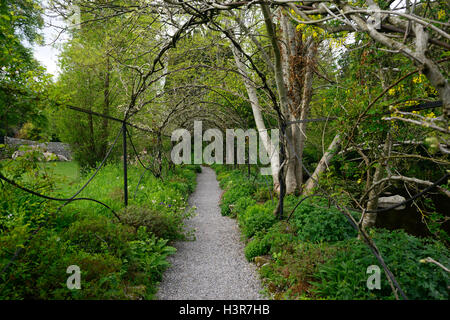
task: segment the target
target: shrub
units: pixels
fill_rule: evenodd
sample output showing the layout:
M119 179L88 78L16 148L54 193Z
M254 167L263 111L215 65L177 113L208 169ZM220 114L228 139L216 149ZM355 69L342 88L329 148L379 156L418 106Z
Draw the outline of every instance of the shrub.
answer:
M184 195L188 194L194 191L196 183L196 172L201 172L201 167L198 165L191 165L184 167L176 167L173 172L169 174L168 180L170 188L175 190Z
M332 256L335 248L326 243L320 243L316 244L307 242L301 243L292 242L279 242L279 246L272 246L271 251L273 259L259 270L264 281L267 285L267 290L274 299L289 299L306 298L310 297L310 282L316 272L319 266ZM289 240L285 236L279 239Z
M25 226L29 228L34 228L40 222L46 218L46 212L55 209L55 204L36 196L16 188L6 183L0 184L0 232L6 232L11 230L18 226ZM53 190L53 183L47 175L45 170L38 171L37 159L39 152L28 146L20 146L31 151L13 161L4 162L0 162L0 168L3 174L21 185L30 189L35 189L42 193L47 194Z
M253 183L244 175L238 170L226 171L216 171L217 173L217 179L219 182L220 187L223 189L228 189L241 184L251 185L254 192L254 190Z
M79 247L84 251L90 253L94 253L111 252L118 256L121 256L126 248L126 242L132 240L134 235L133 230L130 226L124 225L119 223L115 223L103 216L99 216L97 217L86 217L71 224L69 228L64 232L62 234L64 240L69 241Z
M450 281L449 274L435 265L420 263L420 260L429 256L446 266L450 265L450 256L447 249L440 243L411 236L400 230L395 231L377 230L373 237L386 263L409 299L443 299L448 300L449 296L448 286ZM380 265L366 245L360 241L353 239L341 243L339 252L332 258L319 267L319 271L315 276L316 280L313 291L323 297L334 299L395 299L383 271L381 279L381 290L368 290L366 285L367 277L366 270L369 265Z
M132 226L137 230L141 227L145 227L148 232L162 238L171 240L178 239L184 239L185 235L183 229L186 214L182 213L178 213L168 212L164 210L159 210L143 206L130 206L123 209L121 215L121 219L122 223Z
M121 213L123 191L120 176L122 168L119 164L110 164L105 166L83 193L88 196L104 202L122 215L122 222L118 222L110 211L99 205L84 201L73 202L65 207L56 215L52 215L35 235L8 270L0 275L0 299L125 299L152 298L161 275L168 265L167 256L175 251L164 239L183 239L183 219L192 215L192 210L185 210L187 193L195 186L196 176L192 168L177 168L162 180L146 175L141 181L136 197L129 197L131 205ZM60 203L46 201L5 184L0 187L0 221L0 266L6 266L18 246L22 246L39 223L55 212ZM77 190L84 182L76 181L72 184L61 184L55 193L50 175L46 178L45 168L35 174L39 167L33 160L15 160L8 168L1 163L2 171L22 184L45 194L65 197ZM70 290L66 288L67 267L74 264L81 267L82 290ZM129 187L134 189L141 175L137 167L129 166Z
M175 253L176 249L167 245L167 240L159 239L154 235L148 237L148 230L144 227L139 227L137 234L138 239L128 243L130 250L125 263L127 271L127 278L135 283L148 284L151 294L155 293L156 289L155 285L162 279L162 273L171 265L167 260L168 256Z
M310 241L316 243L323 241L333 242L353 238L357 235L357 233L350 224L345 216L335 208L318 207L318 205L325 206L323 202L317 205L308 200L303 202L295 211L292 217L292 224L296 227L299 241Z
M267 230L275 223L276 219L272 209L262 205L252 205L254 206L249 206L243 214L238 216L238 220L243 230L244 235L248 238L251 238L256 232L260 231Z
M264 202L272 198L269 190L266 185L262 187L258 188L253 195L254 199L259 202Z
M277 222L270 228L267 231L264 235L264 240L270 244L270 252L273 253L281 251L292 244L296 242L296 240L289 224L284 221Z
M202 171L202 167L199 165L188 165L190 166L186 166L195 172L196 173L201 173Z
M232 172L225 171L217 174L217 180L219 181L219 185L222 189L226 187L226 186L229 182L231 180L230 177L232 174Z
M124 201L124 193L123 188L119 187L116 187L109 192L109 197L113 200L123 203Z
M234 185L225 191L222 197L220 206L222 215L229 215L231 212L229 206L237 202L240 198L245 197L249 197L253 193L254 189L253 185L248 182L240 183L238 187Z
M253 199L247 196L248 197L243 197L237 200L235 204L234 203L234 207L233 211L237 214L242 213L244 213L248 207L256 204L256 201Z
M122 261L117 257L107 253L97 254L88 254L81 251L73 257L72 264L78 265L80 267L81 275L81 285L82 290L73 290L74 297L84 299L124 299L124 290L117 282L120 278L120 272L122 265ZM67 273L63 276L67 277Z
M32 123L30 122L26 122L19 131L18 136L18 138L22 139L33 140L39 140L43 138L42 135L42 129L37 127Z
M245 255L250 262L254 257L271 253L279 252L280 251L292 244L295 239L293 233L290 231L289 226L286 222L281 221L274 224L266 230L256 232L251 242L248 243L245 249Z
M181 194L188 194L194 190L190 190L190 186L187 182L187 179L183 178L173 178L168 181L170 184L171 188L172 188L177 191Z
M3 274L0 283L0 299L67 299L71 298L82 299L92 299L123 298L122 287L104 281L104 278L120 271L121 265L120 259L107 252L101 253L89 253L84 251L79 247L63 239L52 230L43 230L32 240L17 261ZM66 286L67 275L66 270L69 265L79 265L81 272L82 290L68 290Z
M258 256L264 255L268 253L270 249L270 243L268 243L267 239L263 237L262 238L258 237L254 237L256 238L254 239L247 244L244 251L246 259L249 261L253 261L254 258Z

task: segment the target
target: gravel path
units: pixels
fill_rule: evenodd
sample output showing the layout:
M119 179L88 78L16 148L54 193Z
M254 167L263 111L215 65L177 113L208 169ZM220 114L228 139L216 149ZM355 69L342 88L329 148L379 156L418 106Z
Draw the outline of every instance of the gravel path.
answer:
M196 230L196 241L190 241L178 242L174 245L177 249L177 253L169 258L172 265L164 274L157 297L162 300L207 300L211 299L224 300L234 299L239 300L247 299L252 300L263 299L259 293L262 288L257 273L255 266L247 262L243 253L244 245L240 239L240 233L236 221L230 218L222 216L218 205L221 191L212 168L202 167L202 173L197 176L197 188L190 198L190 205L197 206L197 216L187 221L187 228Z

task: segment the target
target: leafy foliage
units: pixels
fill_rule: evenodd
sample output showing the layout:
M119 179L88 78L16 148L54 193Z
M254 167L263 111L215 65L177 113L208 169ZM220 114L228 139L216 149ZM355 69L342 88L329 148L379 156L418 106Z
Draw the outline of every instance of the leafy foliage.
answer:
M400 231L377 230L373 235L376 244L390 269L396 277L409 299L440 299L447 300L449 296L448 287L450 279L448 273L435 265L421 263L420 260L430 256L447 266L450 262L450 257L443 245L436 242L417 238ZM335 256L319 267L313 291L321 296L333 299L394 299L393 294L385 276L381 280L381 290L375 290L369 291L366 286L366 268L371 265L380 265L364 244L356 240L350 240L339 245L339 250Z
M268 229L275 223L276 219L275 215L273 213L273 208L260 205L254 205L248 207L244 213L238 215L238 219L239 223L242 228L244 235L249 238L256 234L256 232L266 230Z
M144 206L129 206L123 210L123 214L121 216L121 221L126 224L132 226L136 229L140 227L145 227L147 232L161 238L168 239L186 239L186 236L183 232L184 221L192 215L190 210L183 211L179 213L175 213L148 208Z
M297 236L299 241L318 242L325 241L330 242L344 240L354 238L356 235L356 231L349 223L345 216L336 209L326 207L326 202L322 201L313 203L309 198L299 205L292 217L292 224L296 227Z
M11 135L14 128L20 127L29 120L38 128L44 128L47 124L44 109L52 104L47 97L53 94L53 84L50 77L34 58L31 49L24 46L22 42L26 41L31 44L40 43L42 39L38 31L43 25L43 20L41 16L42 8L37 0L7 0L0 3L0 113L2 120L2 125L0 129L0 136Z
M260 239L261 238L255 238L246 245L244 252L246 257L248 261L252 261L255 257L264 255L268 253L270 249L270 245L266 242L264 238Z
M195 167L178 169L169 176L174 180L184 181L185 186L172 182L165 183L150 176L142 179L135 199L130 199L131 205L121 216L120 222L105 208L81 201L75 202L65 207L58 215L54 216L57 204L17 190L6 184L1 187L0 206L1 210L0 221L0 263L2 267L7 264L17 248L25 246L25 250L6 272L1 275L0 290L0 299L129 299L152 298L155 293L163 271L168 267L167 256L176 251L167 242L185 237L182 220L192 215L192 210L187 210L186 194L195 186ZM67 167L56 174L48 167L27 159L13 161L1 170L23 184L35 189L39 184L48 186L39 190L45 194L69 194L80 187L85 177L64 184L54 183L62 173L68 173ZM120 186L122 182L118 177L121 171L120 166L110 165L105 167L83 192L90 196L105 202L117 211L122 207L121 199L110 198L110 191ZM66 270L69 265L78 265L81 270L82 290L69 290L66 286L67 275ZM138 167L129 167L130 186L136 186L140 176ZM29 243L24 242L41 223L45 223ZM37 168L46 168L39 176L33 173ZM59 163L65 168L67 163Z
M265 284L265 291L268 296L274 299L395 299L391 289L382 272L381 290L368 290L366 283L368 276L366 272L368 265L379 265L376 259L365 244L356 238L356 232L341 213L332 207L328 208L328 202L315 198L308 198L299 205L288 222L275 220L271 201L261 204L255 204L251 194L235 201L232 205L245 238L251 238L244 251L247 260L256 262L260 267L259 271ZM409 299L448 299L449 274L434 264L419 262L424 258L431 257L444 265L450 265L448 251L443 243L428 239L421 239L399 230L391 231L380 229L372 229L371 234L385 261L399 282ZM217 168L220 184L228 187L225 194L238 187L242 179L246 179L243 173L228 173L224 167ZM291 211L298 201L296 197L290 195L286 199L287 210Z

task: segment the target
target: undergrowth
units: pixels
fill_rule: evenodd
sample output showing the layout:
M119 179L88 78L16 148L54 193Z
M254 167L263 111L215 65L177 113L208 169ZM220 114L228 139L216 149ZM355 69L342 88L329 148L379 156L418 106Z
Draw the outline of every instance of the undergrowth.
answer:
M363 242L357 239L357 234L343 214L319 197L312 197L304 201L293 211L300 198L289 194L285 199L285 209L283 220L277 221L273 213L277 200L262 177L255 172L249 177L247 173L231 169L223 165L214 166L220 185L224 190L221 205L222 213L237 218L246 245L244 253L248 260L257 264L268 298L277 299L394 299L395 297L380 264ZM401 230L390 231L382 229L372 229L371 234L384 259L409 299L449 299L450 278L448 273L434 264L422 263L426 257L431 257L446 266L450 266L450 256L444 244L430 239L421 239L405 233ZM369 290L367 286L367 268L373 264L381 268L381 289ZM354 218L359 219L358 213Z
M120 221L106 208L90 201L74 201L58 212L60 202L48 201L5 184L0 186L0 263L1 269L9 262L18 248L23 248L18 257L0 277L0 299L152 299L162 278L162 274L169 265L166 258L176 250L168 244L173 240L183 239L188 236L183 229L183 220L193 215L193 209L188 209L187 198L195 187L197 166L178 167L162 179L158 179L147 173L138 184L142 172L141 168L130 166L128 172L129 208L123 209L122 170L120 164L109 164L102 169L98 175L78 196L97 199L107 204L119 215ZM0 164L2 173L24 186L43 194L59 197L69 197L84 184L93 171L81 176L68 174L61 180L61 175L69 169L67 164L55 164L42 166L31 159L21 159L17 161ZM69 290L65 284L69 275L65 272L70 265L79 265L81 272L81 290ZM35 232L31 241L25 241ZM65 181L72 176L77 180ZM58 165L65 167L59 170Z

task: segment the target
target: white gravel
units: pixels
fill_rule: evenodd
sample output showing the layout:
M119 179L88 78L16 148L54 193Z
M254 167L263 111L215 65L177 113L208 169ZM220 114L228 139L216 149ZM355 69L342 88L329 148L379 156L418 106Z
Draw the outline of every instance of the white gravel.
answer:
M247 262L244 255L244 244L241 240L241 235L235 220L222 216L218 205L221 192L213 170L202 166L202 173L197 176L197 188L190 198L190 205L197 207L197 216L187 221L187 228L196 230L196 241L175 242L177 253L169 258L172 265L164 274L157 297L162 300L209 300L213 299L222 300L254 300L263 299L260 293L262 289L258 274L254 265Z

